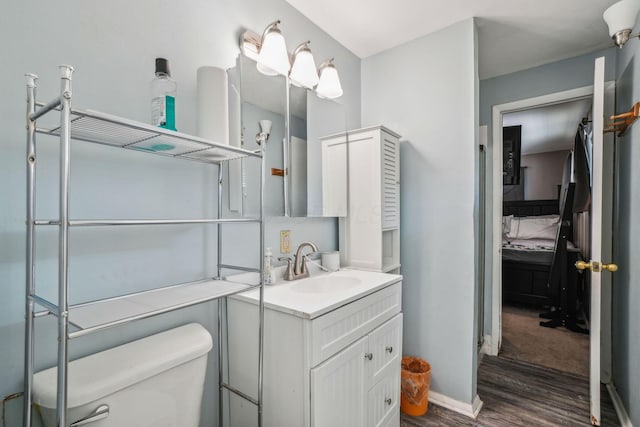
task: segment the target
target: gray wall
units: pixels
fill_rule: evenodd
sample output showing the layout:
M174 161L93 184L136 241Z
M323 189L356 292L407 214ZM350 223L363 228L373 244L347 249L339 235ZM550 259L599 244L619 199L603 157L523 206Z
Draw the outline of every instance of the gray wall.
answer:
M491 206L493 181L491 172L492 168L492 106L592 85L593 84L594 59L604 55L606 59L606 65L605 81L615 80L615 73L616 51L614 47L605 50L599 51L514 73L480 81L480 125L488 125L487 180L487 195L488 207L487 218L492 218ZM491 302L492 286L491 269L487 268L486 272L485 301L485 335L490 335L492 326L491 311ZM490 219L487 225L486 256L486 266L492 266L491 238L493 231Z
M475 396L475 365L476 349L474 329L474 155L477 145L477 110L475 106L477 78L475 23L471 18L435 33L365 59L362 65L362 125L383 124L401 135L401 259L403 276L404 354L423 357L432 364L431 386L434 391L469 404Z
M556 199L558 196L558 185L562 184L562 175L565 162L569 151L557 151L524 155L521 158L521 166L524 167L524 200L533 200Z
M640 220L640 130L640 124L636 123L621 137L617 138L616 145L616 191L617 201L614 214L614 261L619 265L619 269L613 276L613 379L621 397L634 425L640 427L640 327L640 266L637 262L640 258ZM617 90L616 113L628 112L632 105L640 100L640 41L635 38L628 42L618 54L617 71ZM640 26L636 23L636 31Z
M238 52L238 37L245 28L260 32L271 21L279 18L290 49L310 38L317 61L335 56L345 93L343 99L352 128L360 126L360 60L282 0L204 0L137 2L118 0L108 2L34 1L4 3L0 28L3 40L0 118L2 155L0 159L0 285L0 397L22 389L24 292L25 146L25 71L40 74L39 99L47 101L57 95L59 84L57 65L64 63L75 65L73 105L102 111L145 122L149 121L149 83L153 76L155 56L167 56L178 84L177 127L181 132L196 132L196 68L205 65L232 67ZM216 198L211 189L216 179L216 167L81 143L73 144L71 213L75 217L199 217L216 215ZM82 230L71 234L71 298L75 302L119 293L214 275L216 250L215 228L178 226L152 229ZM73 358L193 320L210 326L215 315L215 304L207 304L72 341ZM267 246L278 247L279 229L291 229L292 244L307 240L316 241L321 250L337 249L337 223L335 219L290 219L269 218L266 234ZM56 140L38 137L38 218L56 216L57 184ZM45 230L38 242L37 286L41 293L54 296L56 269L55 230ZM257 228L250 239L239 239L231 228L225 241L225 261L258 265ZM36 366L40 369L55 362L55 337L50 320L38 321ZM215 359L211 356L205 398L214 403L204 405L203 425L216 425ZM9 426L19 425L19 404L9 403L8 420Z

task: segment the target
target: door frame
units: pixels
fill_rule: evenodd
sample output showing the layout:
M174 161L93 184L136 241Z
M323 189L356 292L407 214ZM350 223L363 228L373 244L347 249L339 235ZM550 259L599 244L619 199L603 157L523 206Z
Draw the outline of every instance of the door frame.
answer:
M487 354L497 356L501 346L502 336L502 262L501 258L502 240L502 206L503 202L502 165L503 148L502 133L495 130L502 128L504 114L549 105L593 97L593 85L520 100L492 106L492 136L491 141L492 155L491 212L487 212L486 219L492 221L491 264L486 266L491 275L491 334L486 336L484 348ZM609 383L611 379L611 282L610 275L603 275L602 294L601 378L603 383ZM613 212L612 190L603 200L603 246L603 259L611 259L612 224ZM609 133L605 138L605 171L607 175L603 177L604 186L613 189L613 136ZM606 81L605 86L605 117L614 113L615 104L615 81Z

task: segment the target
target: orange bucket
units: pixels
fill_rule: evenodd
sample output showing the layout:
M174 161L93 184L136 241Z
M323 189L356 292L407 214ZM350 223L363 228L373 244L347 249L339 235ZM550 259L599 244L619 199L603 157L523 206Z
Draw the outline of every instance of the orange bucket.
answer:
M407 356L402 358L401 381L401 411L412 416L420 416L425 414L428 409L428 395L430 380L431 365L427 362L417 357Z

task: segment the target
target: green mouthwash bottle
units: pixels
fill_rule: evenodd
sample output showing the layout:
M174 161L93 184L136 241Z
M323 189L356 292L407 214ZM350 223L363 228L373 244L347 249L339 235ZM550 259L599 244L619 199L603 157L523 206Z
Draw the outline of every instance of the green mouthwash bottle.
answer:
M151 121L152 125L161 127L172 130L176 130L175 123L175 99L177 92L177 84L171 77L168 60L164 58L155 58L155 77L151 83L151 92L152 96L151 107Z

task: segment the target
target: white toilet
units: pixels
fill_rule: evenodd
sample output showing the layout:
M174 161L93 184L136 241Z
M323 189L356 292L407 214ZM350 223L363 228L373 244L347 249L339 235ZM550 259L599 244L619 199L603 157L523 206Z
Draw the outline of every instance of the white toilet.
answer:
M70 362L68 370L68 423L72 426L105 427L198 427L208 353L212 347L212 339L207 330L199 324L193 323L126 344ZM56 367L35 373L33 387L33 402L39 406L45 427L56 426L56 403L57 371Z

